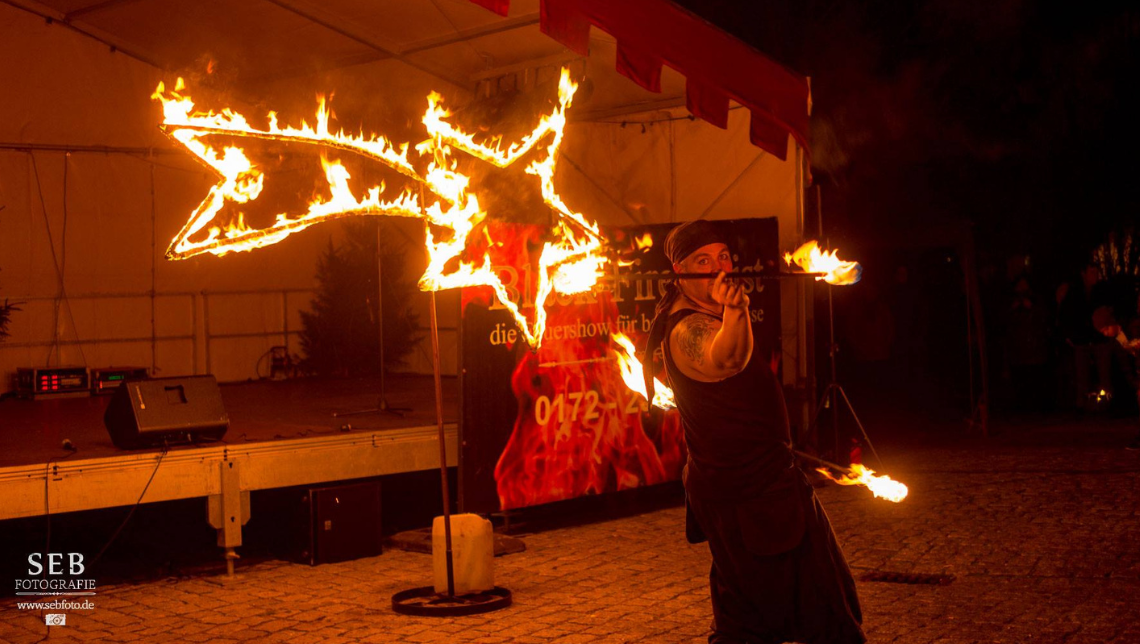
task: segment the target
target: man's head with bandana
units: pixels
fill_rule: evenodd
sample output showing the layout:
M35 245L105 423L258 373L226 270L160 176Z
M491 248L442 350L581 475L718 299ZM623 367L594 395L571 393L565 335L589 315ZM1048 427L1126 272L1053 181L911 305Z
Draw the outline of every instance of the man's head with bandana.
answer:
M674 273L709 273L714 276L721 271L728 273L733 270L732 252L727 243L728 238L717 224L703 220L689 221L671 230L666 239L664 246L665 253L671 262ZM683 294L698 302L716 306L709 293L713 283L712 279L689 279L678 281L678 287Z

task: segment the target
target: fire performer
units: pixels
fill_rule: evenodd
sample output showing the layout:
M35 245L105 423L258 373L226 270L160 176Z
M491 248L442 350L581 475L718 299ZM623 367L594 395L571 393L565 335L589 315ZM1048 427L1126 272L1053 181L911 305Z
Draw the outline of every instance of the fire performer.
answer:
M708 540L713 559L709 578L714 621L709 643L860 643L865 641L855 584L826 515L793 457L787 411L781 388L766 360L755 355L747 298L740 286L722 275L734 268L726 238L713 223L698 220L673 228L663 247L676 273L708 273L710 278L673 280L657 308L643 364L651 364L658 348L663 348L664 365L682 420L689 458L683 475L687 499L687 538L692 543ZM653 367L644 368L649 400L653 400Z

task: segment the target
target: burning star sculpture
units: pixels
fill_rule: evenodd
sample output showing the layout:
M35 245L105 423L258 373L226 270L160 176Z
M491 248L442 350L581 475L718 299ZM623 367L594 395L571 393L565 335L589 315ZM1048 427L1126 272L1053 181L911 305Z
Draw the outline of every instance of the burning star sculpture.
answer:
M422 119L429 138L415 146L394 143L382 136L332 132L329 127L330 113L323 98L319 101L315 125L281 126L275 112L268 113L265 127L255 127L242 115L228 108L218 112L197 112L181 78L171 90L161 83L151 97L163 104L163 131L214 170L220 177L166 251L168 259L184 259L205 253L219 255L269 246L302 229L337 218L371 215L423 218L429 263L418 285L424 291L470 286L489 286L514 317L530 347L540 345L546 325L546 303L553 290L568 295L590 290L602 273L608 258L602 251L602 237L596 224L566 205L554 187L557 152L562 141L567 112L577 87L564 68L560 77L557 106L527 135L504 149L497 138L483 144L451 122L439 94L428 95L428 107ZM503 169L533 152L538 156L525 169L538 179L543 199L559 217L540 253L534 321L531 325L511 298L483 248L494 242L479 225L487 216L452 154L456 150ZM269 227L250 228L245 221L243 207L256 201L264 190L267 168L257 166L246 153L244 139L318 146L328 194L312 198L304 212L280 213ZM392 169L413 184L390 197L383 182L358 197L349 186L350 173L340 161L327 159L327 151L354 154ZM222 225L218 215L228 204L239 211L235 221ZM222 138L244 142L216 148L209 141ZM427 193L436 197L430 205L421 195ZM427 223L440 229L438 236Z

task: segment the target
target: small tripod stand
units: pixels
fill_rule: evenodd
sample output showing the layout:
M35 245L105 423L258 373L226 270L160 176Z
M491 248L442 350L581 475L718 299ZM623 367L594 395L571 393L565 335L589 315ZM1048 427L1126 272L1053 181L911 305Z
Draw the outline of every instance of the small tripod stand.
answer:
M377 319L380 361L380 379L379 396L375 407L357 410L334 412L333 417L343 417L379 413L386 413L401 417L407 412L411 412L410 408L390 406L386 399L385 376L384 328L383 319L383 282L381 232L381 226L377 224L377 246L376 250L378 287L377 296Z
M832 410L832 420L834 440L834 458L840 461L840 448L838 414L839 397L841 397L877 462L881 468L882 462L873 445L848 396L838 381L836 358L838 347L835 338L835 326L833 296L833 286L828 283L828 323L829 336L828 353L830 364L830 380L822 396L808 427L807 434L811 435L812 430L816 429L817 423L824 408L829 406ZM819 235L823 240L822 199L822 186L816 184L816 201Z
M834 458L839 461L840 455L840 448L838 416L839 398L845 404L877 462L881 466L881 460L843 387L839 384L836 366L836 355L838 351L838 346L835 340L835 323L832 291L834 287L828 283L828 300L829 336L828 353L830 364L830 380L822 395L808 428L808 435L815 428L824 408L829 406L832 410L832 417L834 440Z

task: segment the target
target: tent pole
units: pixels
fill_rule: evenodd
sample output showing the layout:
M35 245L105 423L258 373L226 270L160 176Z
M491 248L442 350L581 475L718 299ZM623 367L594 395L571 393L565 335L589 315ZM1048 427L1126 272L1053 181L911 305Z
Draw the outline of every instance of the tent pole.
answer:
M677 175L675 131L675 122L670 120L669 125L669 148L670 170L670 222L677 222Z
M795 284L796 306L796 332L795 387L803 392L803 398L800 402L800 421L795 443L803 446L808 440L807 432L811 421L811 411L815 404L814 364L811 358L809 336L809 282L800 281ZM795 177L796 193L796 238L802 241L806 235L806 192L803 148L795 142L796 173Z
M71 22L67 14L32 0L22 0L18 2L11 0L0 0L0 2L44 19L49 25L56 24L64 27L107 46L112 54L120 53L160 70L165 67L148 55L135 50L131 46L123 47L124 43L98 32L92 28L84 27Z
M156 198L155 175L155 165L152 161L150 165L150 180L151 220L151 277L150 300L151 326L151 376L155 375L157 371L157 333L156 310L156 255L157 251L156 230Z
M964 288L966 299L965 305L967 340L968 372L970 411L972 416L977 407L974 372L975 367L974 362L974 358L975 340L973 332L972 311L972 301L970 280L967 270L963 270Z
M184 154L180 151L172 148L136 147L93 145L76 145L54 144L9 142L0 142L0 150L60 152L68 153L123 154L135 156L151 156L161 154Z

